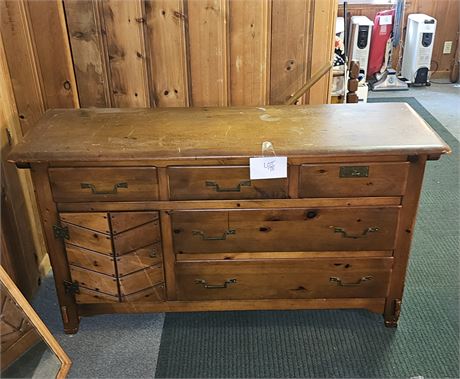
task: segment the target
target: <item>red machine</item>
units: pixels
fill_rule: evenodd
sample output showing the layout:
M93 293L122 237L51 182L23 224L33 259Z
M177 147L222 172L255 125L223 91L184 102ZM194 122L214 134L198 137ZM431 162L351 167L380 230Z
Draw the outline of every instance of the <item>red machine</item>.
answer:
M375 73L379 72L385 62L384 63L387 42L390 38L394 21L395 9L382 11L377 13L374 22L372 33L369 57L368 61L367 78L371 78Z

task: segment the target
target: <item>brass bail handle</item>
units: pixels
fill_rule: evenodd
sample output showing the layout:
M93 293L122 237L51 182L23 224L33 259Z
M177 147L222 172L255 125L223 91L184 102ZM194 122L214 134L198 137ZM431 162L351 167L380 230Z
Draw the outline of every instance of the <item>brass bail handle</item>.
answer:
M195 284L202 285L203 288L208 289L222 289L229 288L227 287L231 284L236 284L237 282L238 281L234 278L230 278L232 279L228 279L222 284L208 284L206 280L202 279L197 279L195 280Z
M351 283L347 283L343 282L341 278L337 277L330 277L329 281L335 283L336 283L337 286L348 287L358 286L365 282L375 279L371 276L365 276L361 278L356 282Z
M84 189L91 189L91 192L96 195L104 195L117 194L119 188L128 188L128 183L124 182L120 182L115 184L114 185L112 189L113 190L103 191L99 191L97 190L95 185L91 183L80 183L81 188Z
M192 235L195 236L199 236L204 240L213 241L222 240L226 240L228 235L235 235L237 230L233 229L228 229L220 236L207 236L206 233L200 230L192 230Z
M213 187L216 192L241 192L241 188L244 187L250 187L251 185L251 181L249 180L244 180L239 183L236 187L232 188L223 188L217 183L213 181L206 181L205 183L206 187Z
M343 238L348 238L355 239L364 238L370 233L378 232L380 228L376 227L369 227L363 230L362 234L360 235L356 235L348 234L348 233L345 229L340 227L330 226L331 229L333 229L334 233L341 233Z

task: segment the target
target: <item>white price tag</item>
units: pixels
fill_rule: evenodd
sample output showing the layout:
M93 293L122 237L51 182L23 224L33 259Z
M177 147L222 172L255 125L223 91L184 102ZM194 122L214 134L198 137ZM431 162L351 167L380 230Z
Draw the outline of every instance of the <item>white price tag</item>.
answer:
M382 25L391 25L392 23L392 15L384 15L379 17L379 24Z
M271 156L273 157L262 157L250 158L250 180L263 179L287 178L287 157Z

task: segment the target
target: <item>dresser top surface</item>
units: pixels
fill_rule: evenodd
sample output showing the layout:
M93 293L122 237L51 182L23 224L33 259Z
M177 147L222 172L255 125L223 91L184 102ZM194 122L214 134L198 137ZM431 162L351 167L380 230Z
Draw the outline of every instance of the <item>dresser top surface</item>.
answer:
M280 106L209 108L109 109L49 110L12 151L8 160L18 162L56 161L112 161L150 159L165 159L260 156L262 143L267 140L271 142L277 155L298 156L333 155L346 156L357 155L430 154L437 155L451 151L445 143L411 107L404 103L321 105L313 106Z

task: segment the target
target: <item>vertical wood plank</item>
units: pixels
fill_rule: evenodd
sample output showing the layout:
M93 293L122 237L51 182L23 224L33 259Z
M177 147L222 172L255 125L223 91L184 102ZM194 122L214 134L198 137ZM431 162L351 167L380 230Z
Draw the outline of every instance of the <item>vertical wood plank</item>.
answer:
M230 64L230 105L263 105L268 103L270 30L271 14L271 3L267 0L233 0L229 4Z
M43 113L45 108L44 101L42 94L39 73L39 69L29 24L27 9L23 0L16 1L0 1L0 28L4 45L7 63L8 61L9 74L11 78L22 132L24 134L35 124Z
M56 0L44 0L42 1L31 1L27 2L29 12L31 29L33 33L40 69L42 81L42 89L44 94L45 104L45 108L71 108L79 106L75 77L65 21L65 18L62 1Z
M309 16L311 0L290 0L287 2L284 0L273 0L272 7L271 54L270 104L284 104L289 97L305 83L307 75L307 71L309 63L307 57L309 30ZM299 102L303 102L304 96Z
M189 59L190 65L192 102L194 106L228 106L228 62L227 49L228 45L227 20L227 4L226 0L188 0L188 23Z
M17 284L24 292L26 296L30 298L38 287L39 273L37 262L44 251L40 252L40 243L36 241L40 229L34 226L32 204L30 200L31 187L27 186L27 176L22 172L18 172L13 164L7 163L6 158L12 147L17 142L21 135L19 121L6 59L2 38L0 38L0 103L1 161L2 223L2 232L6 238L5 245L10 248L2 252L2 258L12 263L16 272ZM3 255L8 253L14 254L9 258Z
M104 55L105 54L102 40L98 0L65 0L65 11L74 65L79 98L81 107L110 107L110 92L108 84L107 68L105 64Z
M310 70L309 77L313 76L319 70L327 63L332 63L332 59L334 51L335 20L337 16L337 0L326 1L320 0L314 0L314 5L311 13L312 33L313 39L309 49ZM330 103L330 83L332 79L332 69L329 73L325 74L316 84L312 86L307 96L309 104L319 104Z
M116 107L146 107L150 106L144 35L144 17L142 4L140 0L125 1L109 0L105 0L102 4L103 15L104 19L110 72L112 89L112 105Z
M183 0L145 0L146 23L147 27L146 36L150 66L151 78L151 95L157 107L189 106L189 96L186 49L185 26L185 17Z

